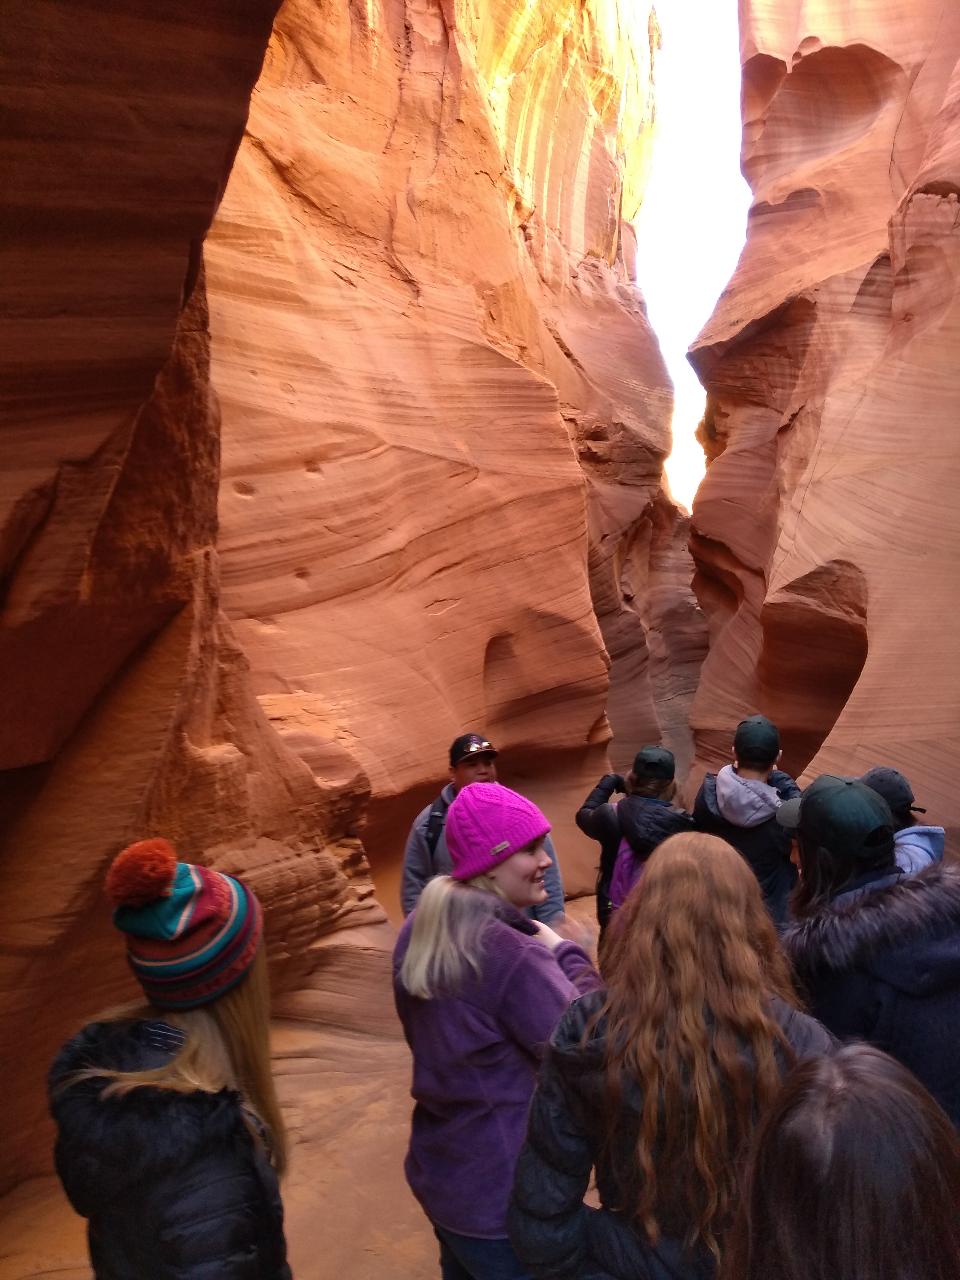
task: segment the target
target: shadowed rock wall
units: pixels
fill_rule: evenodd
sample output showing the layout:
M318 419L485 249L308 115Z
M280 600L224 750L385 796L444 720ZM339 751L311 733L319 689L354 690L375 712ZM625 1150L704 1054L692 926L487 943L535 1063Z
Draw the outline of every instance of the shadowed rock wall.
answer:
M444 779L446 745L463 728L483 728L503 749L500 777L532 792L558 824L568 889L588 889L596 852L571 826L578 795L606 765L608 653L615 659L610 710L628 753L635 738L659 737L658 686L649 676L646 597L654 523L661 543L670 540L677 513L660 496L660 467L668 445L670 386L639 295L628 282L629 234L620 220L635 213L646 172L652 111L650 63L657 32L644 7L608 0L515 4L510 0L325 6L287 0L278 18L244 140L207 248L216 384L223 410L220 515L224 602L252 667L254 688L269 719L295 749L322 758L333 750L361 764L374 793L365 838L384 905L394 910L399 857L411 817ZM687 729L673 711L670 732L685 747ZM698 615L688 591L685 626L695 633ZM690 696L687 670L675 678Z
M833 7L742 0L743 167L754 192L747 243L734 277L690 355L710 395L701 435L711 463L695 504L691 545L697 566L696 590L711 624L711 647L692 712L700 763L714 766L726 756L733 726L745 711L764 709L784 732L785 765L793 770L855 772L882 762L908 774L932 822L944 822L956 843L960 813L954 778L960 754L960 657L952 619L960 599L956 560L960 537L955 494L960 479L959 274L960 268L960 8L931 0L900 7L867 0Z
M277 5L269 0L192 5L172 0L154 15L132 0L93 5L38 0L6 16L2 57L5 107L0 205L0 371L2 390L0 548L2 552L0 790L0 1040L4 1045L5 1121L0 1186L50 1165L50 1135L45 1117L44 1074L56 1046L80 1020L134 992L100 891L105 867L119 847L142 834L166 832L187 855L246 873L267 902L272 954L291 979L310 964L310 944L348 916L378 918L359 843L343 836L367 786L356 770L320 791L308 766L278 739L249 690L246 662L220 612L216 549L219 413L209 385L209 341L201 246L232 164Z

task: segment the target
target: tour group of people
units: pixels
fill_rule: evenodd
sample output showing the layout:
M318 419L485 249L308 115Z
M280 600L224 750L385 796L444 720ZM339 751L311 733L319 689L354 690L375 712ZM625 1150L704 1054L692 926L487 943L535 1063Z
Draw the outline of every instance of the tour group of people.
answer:
M907 778L882 764L858 778L820 776L803 790L782 769L778 729L757 714L735 728L731 763L705 778L689 813L678 807L674 757L661 744L641 747L628 774L602 776L575 816L579 828L598 843L597 936L567 914L550 821L532 801L496 780L497 748L481 733L464 733L450 745L448 785L413 821L404 856L401 896L405 916L393 957L394 1000L412 1056L413 1119L405 1175L436 1236L441 1280L960 1280L960 869L944 861L944 828L926 824ZM287 1145L270 1069L262 909L241 880L181 860L164 839L133 844L114 859L105 883L145 1004L103 1016L64 1046L49 1075L58 1172L73 1206L86 1218L96 1280L284 1280L288 1276L279 1186Z

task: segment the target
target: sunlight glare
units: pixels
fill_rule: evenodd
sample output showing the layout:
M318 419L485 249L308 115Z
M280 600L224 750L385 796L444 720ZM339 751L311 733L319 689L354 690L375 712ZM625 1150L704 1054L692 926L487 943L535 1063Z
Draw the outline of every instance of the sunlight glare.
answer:
M651 176L635 225L638 239L638 280L675 389L672 452L664 467L673 499L689 510L705 468L704 456L694 434L704 409L705 393L686 359L686 351L703 326L734 269L744 241L750 192L740 172L740 72L737 0L656 0L656 11L662 31L662 45L653 64L657 121Z

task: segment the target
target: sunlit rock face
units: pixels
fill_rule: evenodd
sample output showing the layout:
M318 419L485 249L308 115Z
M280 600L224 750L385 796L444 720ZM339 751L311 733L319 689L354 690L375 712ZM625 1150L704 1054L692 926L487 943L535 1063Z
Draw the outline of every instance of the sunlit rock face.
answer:
M272 1L197 6L172 0L154 14L132 0L103 7L39 0L6 15L2 56L5 103L0 284L5 423L1 434L3 597L0 620L2 859L0 863L0 1019L5 1097L0 1186L50 1165L51 1136L45 1120L45 1072L57 1044L91 1014L135 994L100 888L109 858L130 839L162 831L186 854L247 875L265 900L277 975L309 966L311 942L349 918L378 917L358 840L345 835L367 785L351 763L319 787L308 763L277 736L250 691L246 661L218 607L217 524L219 418L209 381L209 339L200 248L232 163L276 11Z
M955 776L960 739L960 668L954 616L960 601L958 487L960 480L959 274L960 270L960 8L926 0L906 6L863 2L832 6L746 1L741 5L744 94L743 166L754 192L747 245L732 281L693 351L693 360L710 393L702 436L711 462L692 515L698 595L711 620L712 644L692 713L701 762L715 766L729 748L731 726L748 710L767 710L784 731L785 764L793 770L859 772L876 763L897 766L910 777L930 819L956 829L960 818Z
M635 213L646 173L651 119L651 47L657 35L643 6L617 0L351 5L288 0L279 14L239 155L207 248L215 384L222 407L221 554L224 602L253 671L253 686L268 717L295 750L345 751L368 776L374 797L364 837L383 902L394 910L399 857L410 819L445 777L447 745L463 729L484 729L503 750L500 776L536 796L558 824L568 889L588 888L596 851L571 829L577 793L605 766L608 647L615 660L611 718L632 737L660 735L642 611L623 578L648 578L653 524L674 521L659 499L670 399L665 368L624 262L634 255L621 219Z

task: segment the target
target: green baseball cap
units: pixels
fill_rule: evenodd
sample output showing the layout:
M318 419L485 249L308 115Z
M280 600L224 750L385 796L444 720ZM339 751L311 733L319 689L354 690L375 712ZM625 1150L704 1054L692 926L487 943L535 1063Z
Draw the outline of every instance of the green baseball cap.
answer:
M889 806L881 796L857 779L828 775L822 775L807 787L801 796L784 802L778 809L776 815L778 823L786 828L794 830L804 839L835 852L855 858L862 856L872 858L887 845L892 851L895 825Z
M675 756L667 749L659 746L651 745L642 748L636 753L633 764L633 773L639 779L659 779L669 781L675 778Z

